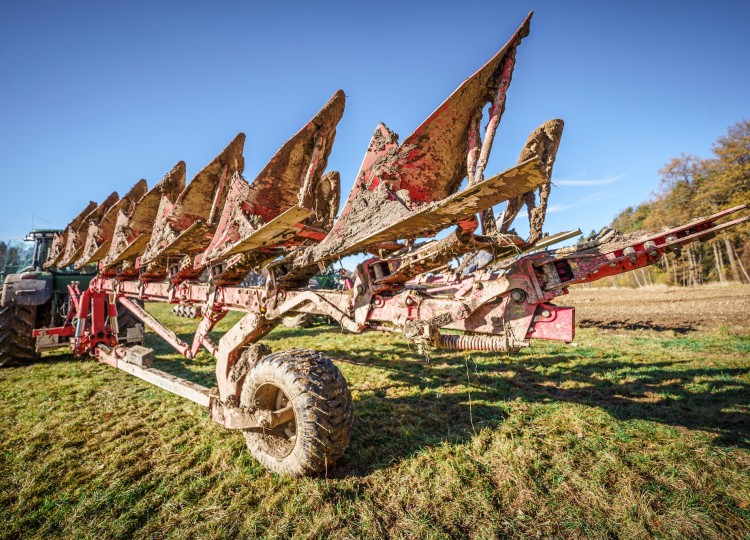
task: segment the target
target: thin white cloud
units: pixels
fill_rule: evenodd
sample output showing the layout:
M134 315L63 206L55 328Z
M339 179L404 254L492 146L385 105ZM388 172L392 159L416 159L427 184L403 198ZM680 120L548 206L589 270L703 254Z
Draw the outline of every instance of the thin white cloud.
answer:
M548 214L564 212L605 196L609 199L614 199L620 197L633 191L632 189L627 189L623 191L615 192L611 189L607 189L591 193L569 204L549 204L546 213ZM569 184L572 185L595 185L612 183L628 175L630 173L624 173L619 175L607 178L605 182L601 181L597 183L585 184ZM526 219L528 216L528 212L525 205L513 220ZM505 207L503 202L497 208L497 215L500 216ZM579 182L584 180L575 180Z
M548 205L546 213L548 214L553 213L563 212L581 205L603 196L611 194L612 190L606 190L604 191L599 191L582 198L573 203L565 205L555 204ZM528 213L524 206L524 209L520 211L516 217L518 219L527 218Z
M627 172L622 174L592 179L578 178L554 179L552 183L556 186L593 186L610 184L618 181L627 176Z
M575 204L565 205L554 204L548 206L546 212L547 214L561 212L569 209L579 205L581 203L573 203ZM528 217L528 212L525 208L519 212L515 219L522 219Z

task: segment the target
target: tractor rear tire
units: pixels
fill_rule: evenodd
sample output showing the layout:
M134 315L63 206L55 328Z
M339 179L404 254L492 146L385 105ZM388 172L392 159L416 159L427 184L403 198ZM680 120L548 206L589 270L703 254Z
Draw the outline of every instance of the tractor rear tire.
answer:
M10 306L0 307L0 367L27 365L39 359L39 355L36 351L34 338L32 334L36 317L36 306Z
M274 428L256 428L245 430L247 445L251 453L264 467L272 472L295 477L313 475L326 471L344 454L350 441L353 422L353 405L351 395L344 377L332 361L314 350L294 349L268 355L257 362L248 373L241 393L240 406L245 407L277 411L291 404L295 418Z

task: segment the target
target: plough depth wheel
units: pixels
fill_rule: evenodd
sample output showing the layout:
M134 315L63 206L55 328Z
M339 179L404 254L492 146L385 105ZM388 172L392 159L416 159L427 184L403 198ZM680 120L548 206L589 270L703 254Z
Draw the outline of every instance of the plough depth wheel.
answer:
M351 395L344 377L330 359L315 351L296 349L268 355L256 363L248 374L241 395L241 406L276 412L291 419L273 428L255 428L244 432L248 447L255 458L270 471L293 476L301 476L319 473L331 466L343 455L350 441L353 418L353 407Z

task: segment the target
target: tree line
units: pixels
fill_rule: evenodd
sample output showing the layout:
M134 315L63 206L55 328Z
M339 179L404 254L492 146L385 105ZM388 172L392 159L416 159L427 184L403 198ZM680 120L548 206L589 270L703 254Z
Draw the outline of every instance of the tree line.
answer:
M708 159L684 154L668 162L659 172L661 177L659 188L650 200L635 207L627 208L614 218L610 226L623 232L642 230L654 231L683 224L699 216L706 216L730 207L750 202L750 121L743 120L731 126L725 135L720 136L712 147L712 154ZM710 240L686 246L678 253L665 255L658 264L643 270L629 273L610 284L643 286L658 283L689 286L712 282L725 282L750 283L750 226L743 224L718 235Z

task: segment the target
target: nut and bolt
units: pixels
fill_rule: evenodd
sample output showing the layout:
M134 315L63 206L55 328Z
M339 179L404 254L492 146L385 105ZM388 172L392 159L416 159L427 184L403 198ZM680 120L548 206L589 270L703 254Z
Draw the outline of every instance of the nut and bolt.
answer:
M526 298L526 294L524 290L516 288L518 289L513 289L510 294L511 299L515 302L518 303L523 302Z

